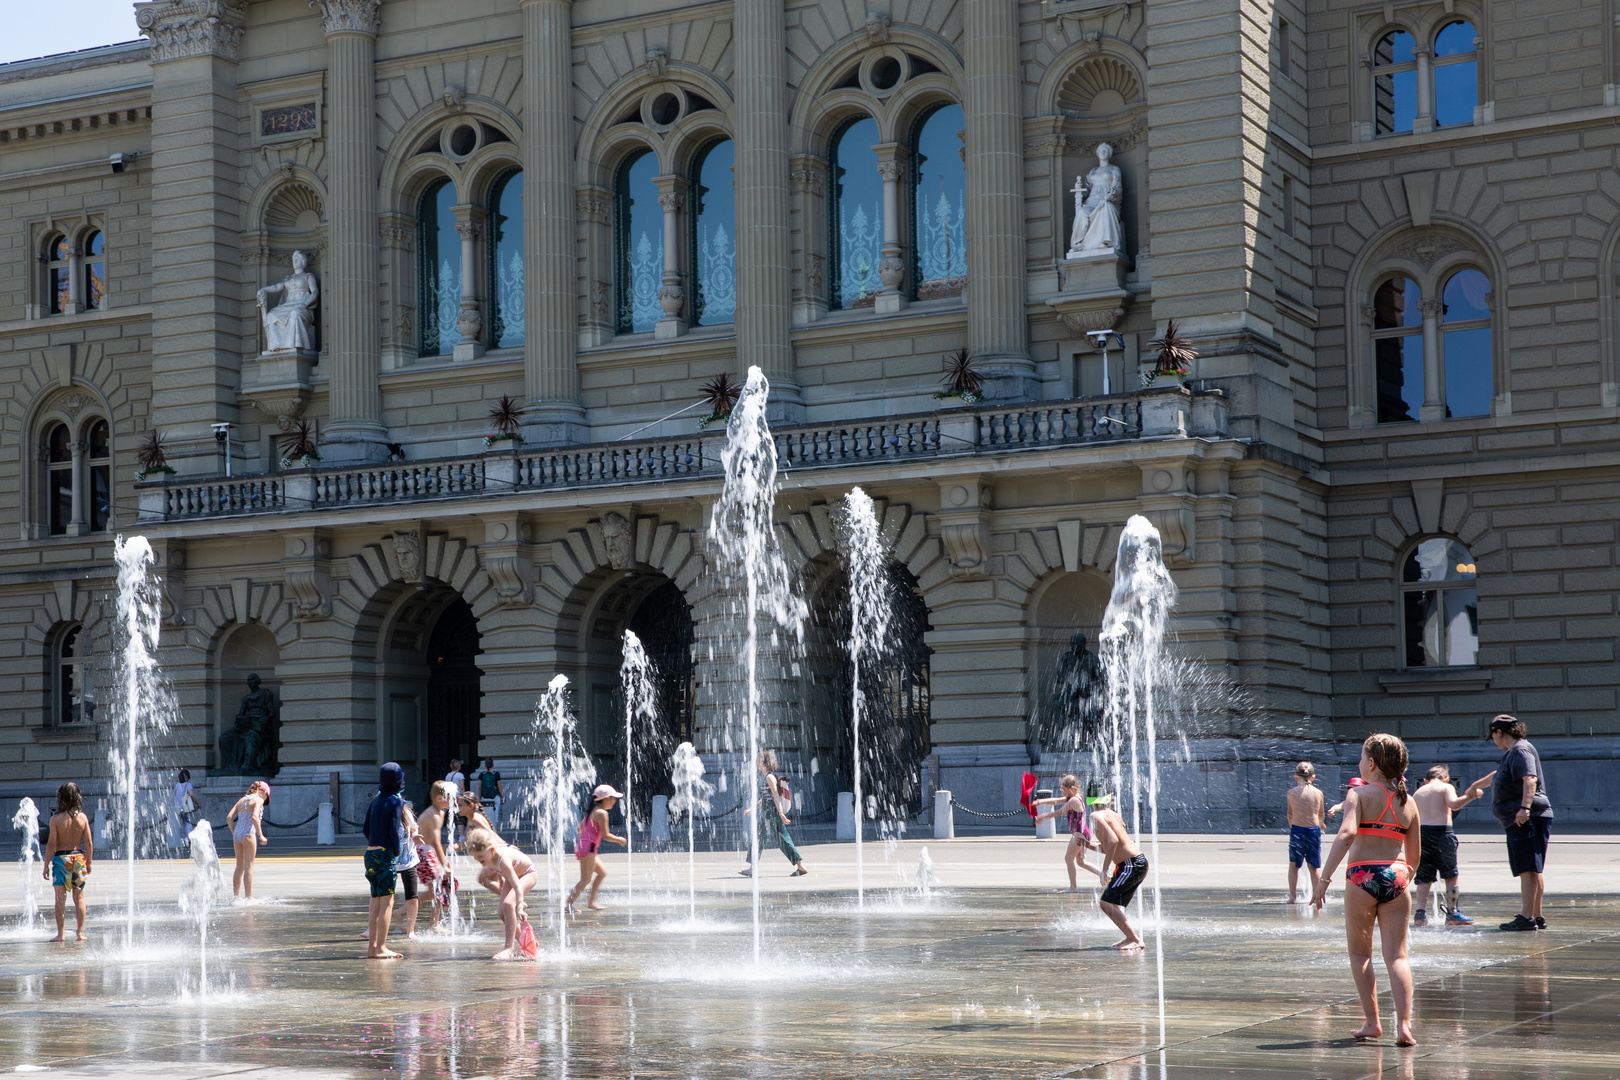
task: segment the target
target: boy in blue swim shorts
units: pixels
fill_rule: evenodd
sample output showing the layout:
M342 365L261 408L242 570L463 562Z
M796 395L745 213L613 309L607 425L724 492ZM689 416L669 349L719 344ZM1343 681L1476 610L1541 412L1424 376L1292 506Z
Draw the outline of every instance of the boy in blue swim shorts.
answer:
M1318 881L1321 858L1321 836L1325 800L1321 791L1314 786L1315 770L1310 762L1299 762L1295 772L1295 785L1287 794L1287 809L1290 828L1289 844L1288 903L1299 903L1298 878L1300 866L1308 866L1312 896Z

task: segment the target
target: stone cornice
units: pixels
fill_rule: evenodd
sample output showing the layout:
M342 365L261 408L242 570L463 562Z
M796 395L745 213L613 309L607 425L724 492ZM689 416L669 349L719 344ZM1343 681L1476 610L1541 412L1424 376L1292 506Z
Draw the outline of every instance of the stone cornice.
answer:
M215 56L232 61L237 60L247 7L245 0L153 0L135 5L137 26L142 34L151 39L150 62L157 63L204 56Z
M379 13L382 0L309 0L310 7L319 10L322 17L324 33L328 36L347 33L355 33L376 36L381 24Z

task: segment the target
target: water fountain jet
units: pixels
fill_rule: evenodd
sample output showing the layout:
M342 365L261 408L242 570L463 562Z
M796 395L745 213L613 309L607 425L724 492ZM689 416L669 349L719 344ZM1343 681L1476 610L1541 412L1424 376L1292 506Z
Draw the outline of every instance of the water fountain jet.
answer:
M633 773L635 757L635 730L638 719L642 725L650 725L656 720L658 703L653 666L638 636L627 628L623 634L621 674L625 713L625 742L624 815L627 862L627 901L633 917L634 891L633 836Z
M688 837L689 918L695 925L695 817L697 812L708 812L714 787L703 779L706 766L690 742L682 742L677 748L672 760L672 783L675 791L668 803L669 811L686 813Z
M865 703L862 681L863 667L870 667L887 644L888 625L893 606L888 587L886 555L880 540L873 502L863 489L856 487L847 494L845 504L850 614L850 655L853 670L851 700L851 736L852 740L854 833L858 909L864 909L864 874L863 845L864 823L868 813L863 784L861 721Z
M33 929L39 909L35 886L36 870L42 857L39 839L39 811L31 798L23 797L12 820L12 826L20 831L19 875L20 905L22 916L21 928L26 932Z

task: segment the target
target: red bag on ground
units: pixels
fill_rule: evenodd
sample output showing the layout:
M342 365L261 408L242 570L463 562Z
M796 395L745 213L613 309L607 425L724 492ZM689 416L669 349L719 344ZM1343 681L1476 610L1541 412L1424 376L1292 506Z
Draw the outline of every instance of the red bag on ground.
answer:
M526 917L521 923L516 942L519 951L525 960L536 960L538 956L538 944L536 936Z
M1032 796L1039 782L1037 776L1025 771L1022 775L1020 805L1028 812L1032 819L1038 816L1038 808L1032 804Z

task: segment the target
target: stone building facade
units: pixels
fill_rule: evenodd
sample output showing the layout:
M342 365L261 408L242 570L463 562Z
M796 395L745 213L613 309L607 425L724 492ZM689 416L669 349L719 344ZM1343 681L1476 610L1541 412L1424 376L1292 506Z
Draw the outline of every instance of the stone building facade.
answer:
M1613 821L1620 810L1600 768L1617 746L1617 242L1620 97L1612 0L1368 4L1167 0L729 0L142 0L139 42L0 66L0 525L0 791L28 795L105 772L111 545L116 533L150 537L163 575L165 664L181 703L171 749L221 799L239 785L218 759L251 671L280 701L279 818L293 821L338 783L347 816L377 761L398 758L418 783L458 756L525 762L536 695L556 671L570 675L587 743L609 774L623 755L614 685L621 631L635 628L663 658L665 733L727 754L728 600L705 535L724 433L692 410L705 380L762 369L784 474L779 535L813 613L802 652L775 653L767 731L824 806L845 762L836 502L856 483L877 497L904 607L908 658L887 673L888 750L917 784L950 787L965 805L1003 810L1033 756L1048 775L1068 760L1035 744L1063 643L1098 624L1123 523L1143 513L1159 528L1180 594L1176 639L1230 690L1167 755L1170 824L1270 825L1298 753L1350 770L1364 733L1389 729L1412 741L1415 763L1486 771L1485 719L1506 710L1528 721L1568 819ZM1075 182L1107 142L1123 178L1120 249L1071 252ZM301 250L321 286L310 348L268 352L256 296L290 274ZM1172 318L1201 353L1186 378L1141 379ZM938 396L946 357L963 349L986 377L981 400ZM489 408L505 394L525 407L519 439L490 439ZM156 431L172 471L137 476L139 447Z

